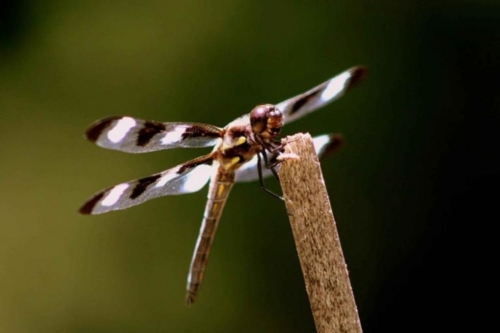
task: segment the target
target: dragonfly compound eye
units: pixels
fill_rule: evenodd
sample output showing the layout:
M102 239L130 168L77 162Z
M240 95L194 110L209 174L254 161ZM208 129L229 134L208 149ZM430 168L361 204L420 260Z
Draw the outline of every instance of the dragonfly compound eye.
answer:
M253 132L267 137L274 137L278 135L283 125L283 115L281 111L271 104L264 104L256 107L251 111L250 116L250 121Z
M272 106L273 105L267 104L263 105L256 106L251 112L250 115L250 121L252 129L255 133L259 134L265 131L267 126L268 118L268 113L269 113Z

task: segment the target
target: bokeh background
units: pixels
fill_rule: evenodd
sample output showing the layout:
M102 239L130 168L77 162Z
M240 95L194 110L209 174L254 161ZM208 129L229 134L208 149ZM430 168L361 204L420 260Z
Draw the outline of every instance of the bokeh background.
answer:
M346 147L322 163L362 322L365 332L417 332L454 331L458 328L485 331L493 311L480 300L496 300L490 283L498 278L491 272L498 262L494 229L498 223L500 92L500 3L496 1L281 1L120 1L3 1L0 11L0 325L0 332L311 332L315 331L284 205L262 192L257 183L235 185L223 215L199 299L191 309L184 306L185 281L206 198L206 189L197 194L163 198L123 211L97 216L80 216L76 211L83 201L99 189L162 170L202 154L207 150L174 150L141 155L130 155L98 148L83 139L83 132L91 122L109 115L127 115L163 121L199 121L221 126L260 103L281 101L306 90L353 65L364 64L370 68L369 78L345 97L317 113L287 126L285 133L308 131L313 134L343 132Z

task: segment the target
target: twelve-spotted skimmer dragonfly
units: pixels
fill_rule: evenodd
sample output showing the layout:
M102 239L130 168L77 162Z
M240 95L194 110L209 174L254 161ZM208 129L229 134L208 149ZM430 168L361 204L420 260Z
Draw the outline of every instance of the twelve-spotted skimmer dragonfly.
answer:
M267 104L256 106L250 113L235 120L223 128L201 123L147 121L125 116L109 117L96 122L86 132L86 138L104 148L118 150L129 153L141 153L174 148L191 148L215 146L212 152L159 173L140 179L119 184L101 191L90 198L80 209L81 214L98 214L127 208L161 196L190 193L198 191L211 179L206 207L191 263L187 281L187 303L191 304L196 299L219 220L230 190L235 182L245 182L259 179L262 187L266 190L262 179L274 173L278 155L284 150L276 139L284 124L295 120L333 101L341 96L365 77L367 70L363 67L354 67L302 94L275 105ZM320 156L338 143L336 137L331 135L324 135L314 138L315 149Z

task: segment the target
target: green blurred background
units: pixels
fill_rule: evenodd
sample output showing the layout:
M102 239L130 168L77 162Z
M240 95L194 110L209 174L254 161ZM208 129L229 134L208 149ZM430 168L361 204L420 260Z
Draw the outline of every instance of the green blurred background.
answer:
M125 211L90 217L76 214L81 203L99 189L165 169L202 154L207 150L175 150L142 155L132 155L101 149L82 139L85 128L95 120L111 115L127 115L163 121L198 121L222 126L262 102L276 103L308 89L351 66L361 64L370 67L369 79L342 99L315 114L287 126L285 134L309 130L313 135L340 131L346 139L345 147L322 165L365 332L414 332L462 329L486 330L489 313L478 299L489 293L495 241L491 230L499 221L497 213L500 178L498 156L500 49L500 3L496 1L286 1L92 1L12 1L3 1L0 16L0 301L0 332L314 332L314 327L284 206L261 191L257 183L236 185L223 215L200 296L192 309L184 306L186 275L206 199L206 189L196 194L158 199Z

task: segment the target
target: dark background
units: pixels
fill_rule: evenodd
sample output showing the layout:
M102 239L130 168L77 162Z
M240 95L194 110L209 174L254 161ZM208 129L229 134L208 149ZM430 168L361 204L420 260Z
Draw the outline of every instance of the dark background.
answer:
M221 126L263 102L276 103L308 89L351 66L363 63L370 68L370 77L347 96L319 112L287 126L285 135L305 130L314 134L342 132L346 140L345 148L322 164L363 327L365 332L482 331L488 329L488 319L496 313L482 300L495 301L496 248L500 178L498 154L500 115L500 4L496 1L351 1L268 1L140 1L11 1L3 2L0 11L0 303L0 332L313 332L314 327L284 206L261 191L257 183L236 185L223 215L200 296L192 309L184 306L186 275L206 199L206 189L196 194L158 199L128 210L92 217L77 215L77 207L95 191L113 184L158 172L208 151L204 150L175 150L144 155L131 155L99 149L81 137L89 123L109 115L127 115L163 121L199 121Z

